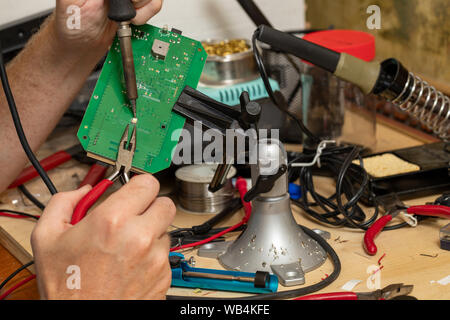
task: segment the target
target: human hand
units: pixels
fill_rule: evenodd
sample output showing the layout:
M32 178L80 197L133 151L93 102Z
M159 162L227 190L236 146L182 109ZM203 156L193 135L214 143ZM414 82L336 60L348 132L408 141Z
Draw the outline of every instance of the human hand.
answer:
M35 261L39 291L42 299L80 299L84 300L95 299L164 299L171 282L171 271L169 261L169 239L166 230L173 221L176 209L172 201L167 198L156 198L159 191L159 182L149 174L136 177L98 206L78 224L73 226L69 223L76 204L90 191L91 187L87 186L77 191L57 194L51 200L34 230L31 240ZM76 266L80 272L80 289L70 289L66 282L71 275L66 273L70 266Z
M118 27L117 23L108 19L108 0L57 0L55 13L50 22L54 28L54 33L64 48L68 51L75 51L98 50L106 51L111 44ZM137 15L132 21L133 24L140 25L144 24L161 10L163 0L132 0L136 9ZM71 6L77 6L80 10L80 28L68 28L67 21L72 18L73 13L67 10Z

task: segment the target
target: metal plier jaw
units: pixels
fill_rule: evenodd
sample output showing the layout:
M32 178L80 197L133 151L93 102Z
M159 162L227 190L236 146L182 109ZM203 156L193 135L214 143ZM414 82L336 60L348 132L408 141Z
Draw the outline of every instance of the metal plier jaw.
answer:
M359 300L391 300L400 297L408 296L413 290L413 285L396 284L392 284L382 289L369 293L358 293Z
M129 173L131 172L134 155L136 150L136 126L134 126L131 137L130 139L129 136L130 125L127 125L120 141L117 158L115 166L115 170L111 176L106 179L112 181L116 181L119 177L124 185L130 181Z

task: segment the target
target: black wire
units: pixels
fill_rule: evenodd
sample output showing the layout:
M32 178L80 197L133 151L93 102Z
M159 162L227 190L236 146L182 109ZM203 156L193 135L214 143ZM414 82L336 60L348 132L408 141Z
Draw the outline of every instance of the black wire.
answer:
M1 42L0 40L0 75L3 88L8 104L11 114L16 130L18 136L21 144L29 160L40 176L46 185L52 195L56 194L57 190L45 171L37 159L29 145L28 141L24 132L18 112L16 106L9 82L3 58Z
M300 184L303 196L301 201L293 201L293 203L301 208L308 214L319 221L332 226L356 228L366 230L375 222L379 214L379 203L375 200L375 212L367 221L363 210L358 204L364 194L368 189L369 177L363 166L361 159L361 150L355 147L343 146L341 147L327 147L322 154L321 158L322 166L327 168L331 172L336 182L336 191L334 195L327 197L320 194L314 189L313 174L313 168L309 167L298 169L291 168L289 174L291 178L299 171ZM286 109L281 107L280 99L277 98L270 85L269 77L261 57L257 44L258 29L253 36L252 41L255 59L268 94L273 103L283 112L293 119L298 125L301 131L316 144L320 143L320 139L316 136L293 114ZM300 160L311 161L314 155L303 154L291 162L292 163ZM398 225L388 226L383 230L394 230L408 226L407 222ZM361 164L360 166L353 164L354 159L359 159ZM318 207L322 209L324 213L319 212L312 209L314 207ZM315 200L311 203L308 199L308 194ZM343 196L348 200L345 204L341 201Z
M10 280L11 280L18 274L25 269L29 267L34 264L34 261L32 261L24 265L18 269L6 278L0 285L0 290L2 290Z
M43 210L45 209L45 205L38 200L24 185L20 185L22 186L18 186L18 188L24 195L27 198L36 206L40 209Z
M316 143L320 143L320 139L316 136L304 125L302 121L298 119L295 115L285 108L281 107L280 101L276 97L274 93L270 84L269 78L257 45L257 32L255 32L252 38L252 43L254 55L258 68L261 74L261 77L265 86L267 92L270 98L276 107L278 107L281 111L285 113L296 122L302 132L305 134L312 140Z
M39 217L37 216L22 212L10 210L4 209L0 209L0 212L6 213L13 214L20 216L22 216L34 219L35 220L39 220Z

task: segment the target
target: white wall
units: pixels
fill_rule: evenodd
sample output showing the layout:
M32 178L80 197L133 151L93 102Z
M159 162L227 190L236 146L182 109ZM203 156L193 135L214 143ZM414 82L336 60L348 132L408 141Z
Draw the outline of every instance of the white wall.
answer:
M158 26L167 24L183 31L185 35L198 39L219 38L219 39L239 37L250 38L255 28L254 25L235 0L165 0L163 8L160 15L157 16L150 22ZM301 28L305 25L303 0L255 0L267 17L277 28L284 29L290 29Z
M21 19L54 8L55 4L55 0L0 0L0 27L1 27L19 19Z
M164 5L160 14L150 22L160 27L166 24L181 30L187 35L196 39L241 37L250 38L252 33L255 28L253 24L243 11L235 0L164 0ZM276 27L282 29L292 29L304 27L304 7L303 0L256 0L261 9ZM0 27L22 18L53 8L56 0L0 0Z

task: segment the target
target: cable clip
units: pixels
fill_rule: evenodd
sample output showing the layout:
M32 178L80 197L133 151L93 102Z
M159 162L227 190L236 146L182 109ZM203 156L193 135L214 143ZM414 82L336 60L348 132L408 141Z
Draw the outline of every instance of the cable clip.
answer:
M319 143L316 153L316 154L312 162L308 163L294 163L290 165L293 167L311 167L317 164L320 169L321 165L320 158L324 149L326 149L327 145L330 144L334 144L337 142L333 140L325 140Z
M412 227L414 228L417 227L418 223L418 222L417 218L413 215L409 214L405 212L401 212L400 217L408 224Z

